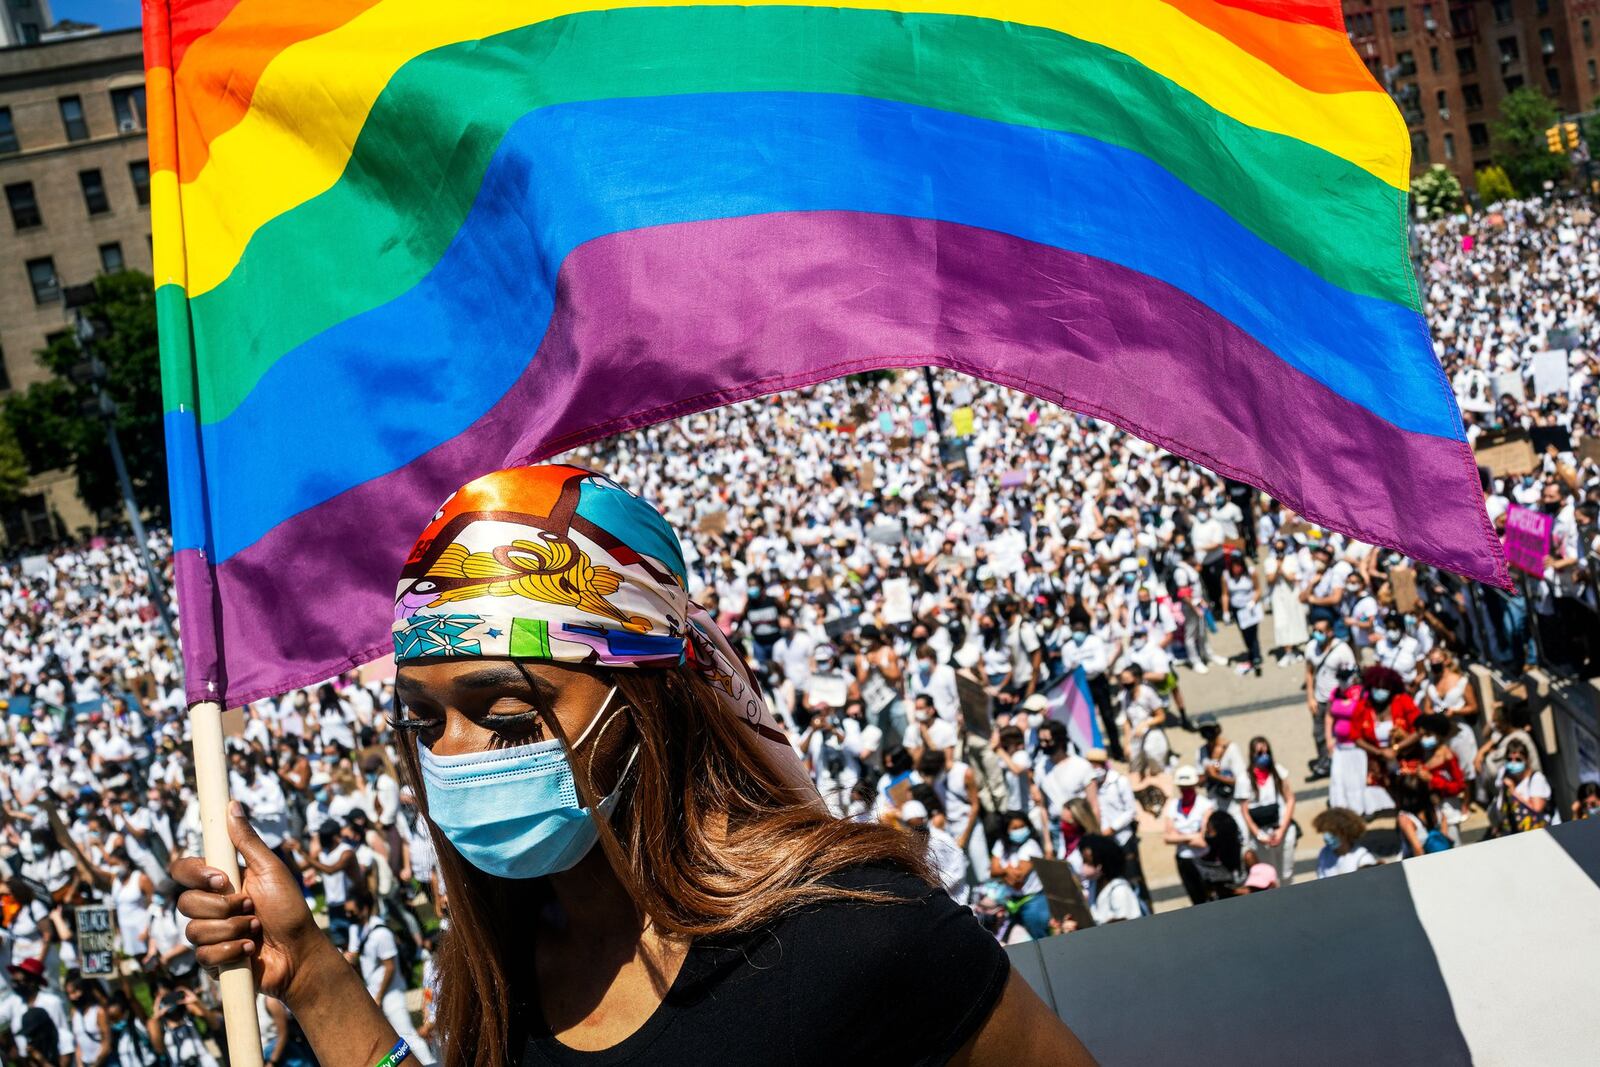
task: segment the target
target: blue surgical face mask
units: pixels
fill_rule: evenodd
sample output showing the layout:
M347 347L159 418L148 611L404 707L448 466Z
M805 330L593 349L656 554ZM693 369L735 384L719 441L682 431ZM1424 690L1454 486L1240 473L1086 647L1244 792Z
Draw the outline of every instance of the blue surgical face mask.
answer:
M1438 738L1429 735L1425 735L1420 738L1421 747L1426 751L1432 751L1438 746Z
M1522 760L1508 760L1505 764L1505 769L1507 773L1513 776L1521 775L1527 768L1526 762Z
M1259 768L1264 769L1271 767L1272 763L1272 757L1268 754L1262 753L1255 756L1254 761L1255 765Z
M1341 846L1342 842L1340 838L1332 832L1324 831L1322 836L1326 846L1333 849L1337 849Z
M1012 842L1019 845L1024 843L1030 839L1030 832L1025 828L1016 828L1009 831L1008 836Z
M426 792L429 817L466 860L485 873L512 879L536 878L570 869L590 851L599 835L592 811L581 806L569 757L558 738L511 748L453 756L435 756L423 745L417 749ZM617 805L621 784L638 752L636 747L613 792L599 802L595 815L608 819ZM614 686L592 721L570 748L576 752L599 723L611 720L604 713L617 692Z

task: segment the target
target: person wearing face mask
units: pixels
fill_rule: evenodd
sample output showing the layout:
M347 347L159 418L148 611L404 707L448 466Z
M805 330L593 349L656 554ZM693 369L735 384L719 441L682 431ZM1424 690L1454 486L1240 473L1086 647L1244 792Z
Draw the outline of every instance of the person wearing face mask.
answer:
M1177 870L1191 904L1200 904L1211 898L1197 861L1206 854L1208 846L1205 836L1207 821L1216 808L1214 803L1199 791L1199 774L1194 767L1185 765L1178 768L1174 774L1173 781L1178 790L1177 795L1168 799L1163 812L1163 841L1174 847Z
M1049 935L1049 909L1042 882L1034 866L1034 861L1046 857L1034 828L1025 811L1013 809L1004 815L1004 834L992 849L990 876L1002 882L1009 888L1018 919L1033 939L1041 939Z
M1418 739L1420 711L1393 669L1373 665L1361 674L1361 688L1351 723L1352 737L1357 747L1365 753L1364 788L1356 789L1354 777L1344 780L1347 788L1341 792L1337 804L1330 788L1330 802L1368 816L1394 807L1387 786L1400 761L1400 754Z
M1426 713L1447 715L1453 727L1449 742L1470 782L1476 778L1479 743L1475 727L1479 709L1478 695L1467 674L1459 669L1454 656L1441 645L1428 653L1426 681L1419 706Z
M1111 765L1104 748L1093 748L1084 754L1094 771L1096 802L1095 809L1099 818L1101 832L1113 839L1124 854L1124 873L1134 885L1148 913L1151 907L1151 901L1142 868L1138 827L1138 809L1131 782L1128 777Z
M1600 819L1600 783L1592 782L1584 782L1579 785L1572 807L1572 816L1574 820Z
M1313 620L1311 639L1305 650L1306 666L1306 703L1311 719L1317 755L1310 763L1309 782L1328 777L1332 766L1331 748L1327 728L1328 708L1335 692L1357 668L1356 655L1348 642L1334 635L1332 623L1326 617Z
M899 811L900 823L915 837L925 839L929 861L936 871L941 884L952 900L959 904L965 905L971 892L967 872L967 861L963 851L948 831L944 813L937 805L937 797L930 796L925 800L913 799L906 802Z
M960 714L960 698L954 668L949 665L937 662L937 654L929 644L923 643L917 647L914 667L908 676L910 700L923 693L929 696L939 717L948 723L956 723Z
M125 850L119 848L112 851L107 869L111 877L110 897L117 913L117 925L121 937L123 954L132 958L138 958L146 952L146 937L149 920L148 912L154 892L154 883L144 872L132 864Z
M1367 848L1358 843L1366 831L1366 824L1359 814L1344 808L1330 807L1317 815L1312 826L1322 835L1323 845L1317 859L1317 877L1320 879L1353 872L1361 868L1378 865L1378 860Z
M970 1064L1092 1063L1076 1040L1015 974L995 940L947 897L911 837L890 825L836 820L825 809L742 659L690 600L678 538L655 509L608 480L580 468L547 464L489 474L454 493L424 530L397 586L394 629L401 763L434 830L452 915L438 951L437 1045L449 1067L650 1062L944 1062L959 1051ZM173 865L202 965L249 962L263 991L286 1000L324 1067L363 1067L408 1053L358 975L319 933L295 886L234 803L228 827L247 864L240 892L197 858ZM870 999L884 1026L862 1026L855 1006Z
M1117 661L1113 669L1118 675L1127 666L1137 664L1158 694L1170 702L1170 708L1177 713L1182 728L1191 732L1194 728L1187 714L1185 702L1177 673L1172 669L1171 658L1159 642L1142 627L1136 627L1132 633L1127 647Z
M1301 559L1289 538L1278 536L1272 541L1272 550L1263 565L1263 574L1268 594L1268 600L1274 623L1273 630L1276 647L1272 650L1278 667L1290 666L1302 658L1301 648L1309 639L1307 608L1300 596L1306 575Z
M1128 761L1129 773L1145 779L1161 774L1165 771L1172 755L1171 745L1165 729L1168 719L1166 705L1154 688L1145 683L1142 669L1136 664L1129 664L1119 672L1116 709L1118 731L1125 733L1127 750L1131 754Z
M1279 885L1292 884L1294 877L1294 855L1299 833L1294 816L1297 801L1286 772L1276 761L1268 738L1257 736L1249 742L1250 764L1242 788L1238 793L1240 817L1250 864L1266 863L1277 873Z
M1341 606L1341 618L1359 658L1364 651L1372 647L1376 641L1380 608L1365 579L1353 571L1346 579L1344 596Z
M1461 766L1448 742L1453 726L1444 715L1419 715L1416 720L1415 745L1402 745L1398 769L1400 774L1419 774L1428 780L1430 790L1438 805L1445 834L1456 844L1460 843L1460 826L1466 819L1465 802L1466 781Z
M1547 828L1561 822L1553 803L1551 788L1547 778L1531 764L1529 747L1519 740L1513 740L1507 746L1496 801L1490 813L1492 834L1498 836Z
M1107 747L1113 758L1123 762L1126 758L1116 723L1116 712L1107 675L1109 665L1109 651L1101 637L1091 630L1090 615L1079 604L1070 611L1068 620L1071 638L1062 648L1062 667L1069 674L1082 667L1091 696L1101 720Z
M1418 669L1423 652L1420 640L1406 631L1403 618L1399 613L1391 611L1384 617L1382 629L1373 648L1374 660L1377 664L1394 670L1409 687L1417 681Z
M1241 675L1253 673L1259 678L1262 673L1262 655L1258 629L1263 617L1260 591L1256 578L1242 557L1234 555L1227 560L1225 572L1222 578L1222 610L1225 617L1231 618L1239 629L1245 648L1245 660L1236 668Z

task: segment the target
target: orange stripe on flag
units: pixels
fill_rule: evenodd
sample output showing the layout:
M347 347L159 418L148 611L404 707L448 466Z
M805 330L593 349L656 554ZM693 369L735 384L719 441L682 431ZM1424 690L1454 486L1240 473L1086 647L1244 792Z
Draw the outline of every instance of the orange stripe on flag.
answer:
M1165 0L1169 5L1278 70L1286 77L1312 91L1330 93L1357 91L1380 91L1375 79L1354 53L1344 31L1302 21L1287 21L1258 10L1269 5L1238 6L1213 0Z

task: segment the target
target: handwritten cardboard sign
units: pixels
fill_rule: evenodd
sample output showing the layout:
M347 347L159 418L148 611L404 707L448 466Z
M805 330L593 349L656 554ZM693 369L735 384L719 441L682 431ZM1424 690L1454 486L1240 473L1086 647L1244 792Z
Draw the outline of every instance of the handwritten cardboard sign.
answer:
M1545 559L1549 556L1553 521L1553 516L1512 503L1507 514L1504 543L1506 557L1510 564L1534 576L1542 576L1545 568Z

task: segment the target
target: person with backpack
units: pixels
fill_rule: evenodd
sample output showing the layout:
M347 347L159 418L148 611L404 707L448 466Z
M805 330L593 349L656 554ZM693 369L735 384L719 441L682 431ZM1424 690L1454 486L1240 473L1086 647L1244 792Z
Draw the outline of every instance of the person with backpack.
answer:
M406 1004L405 993L409 979L409 967L401 952L402 941L377 913L376 900L365 890L352 893L348 902L352 918L347 956L358 969L369 992L398 1036L406 1041L420 1063L432 1063L433 1057L426 1042L416 1031Z

